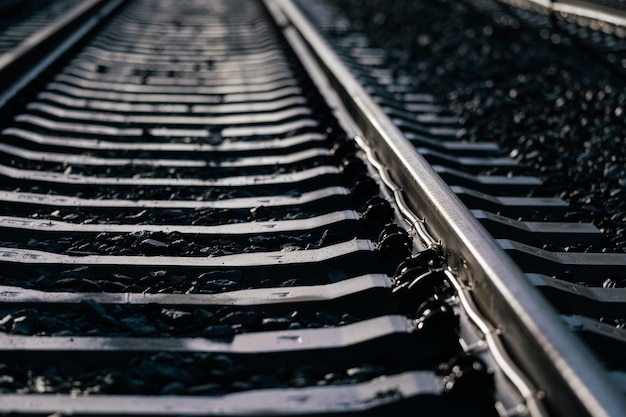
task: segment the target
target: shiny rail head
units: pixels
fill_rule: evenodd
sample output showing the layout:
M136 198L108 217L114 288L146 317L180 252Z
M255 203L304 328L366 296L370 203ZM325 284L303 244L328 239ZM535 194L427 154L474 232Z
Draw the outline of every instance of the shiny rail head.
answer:
M626 28L626 8L623 2L618 0L610 1L586 0L582 1L564 0L498 0L504 3L516 7L526 9L530 9L545 15L551 15L576 21L577 20L591 22L600 29L604 26L611 26L621 28Z
M528 282L522 273L452 192L440 192L446 185L425 160L402 137L401 133L380 110L293 2L267 0L271 8L277 8L286 16L285 20L296 29L327 74L330 84L336 87L344 105L361 130L366 144L374 149L379 162L390 168L388 173L416 217L426 219L429 230L438 238L445 242L450 266L471 289L471 295L488 321L497 329L496 339L503 339L517 363L537 386L547 390L529 393L529 402L544 401L565 413L600 415L613 415L624 409L624 399L612 384L598 361L565 327L554 310ZM529 351L538 352L531 359Z

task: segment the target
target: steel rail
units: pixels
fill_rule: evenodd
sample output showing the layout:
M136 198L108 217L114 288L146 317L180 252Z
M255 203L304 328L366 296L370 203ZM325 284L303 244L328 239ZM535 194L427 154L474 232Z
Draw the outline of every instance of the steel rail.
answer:
M626 12L611 8L605 8L591 2L563 1L551 2L551 8L553 13L574 15L611 24L620 27L626 27Z
M3 83L0 87L0 109L4 106L54 62L101 22L107 16L120 6L125 0L89 0L78 5L61 18L31 35L11 51L0 55L0 78Z
M596 1L572 0L499 0L505 3L517 7L522 7L525 5L530 5L540 10L544 13L555 16L562 15L571 15L609 24L618 27L626 27L626 9L621 9L609 6ZM614 3L621 3L618 0Z
M619 416L626 408L623 397L610 382L608 375L594 356L563 324L554 310L453 193L445 191L448 187L426 161L402 135L353 77L335 53L294 4L288 0L265 0L271 9L280 11L285 17L277 19L279 25L296 29L325 71L331 83L337 90L345 106L357 122L369 147L374 149L376 159L388 167L388 175L402 193L404 201L417 218L424 219L429 230L443 245L447 253L448 264L466 292L478 306L482 320L492 323L494 331L489 335L507 348L515 363L535 385L530 395L557 415L580 416Z

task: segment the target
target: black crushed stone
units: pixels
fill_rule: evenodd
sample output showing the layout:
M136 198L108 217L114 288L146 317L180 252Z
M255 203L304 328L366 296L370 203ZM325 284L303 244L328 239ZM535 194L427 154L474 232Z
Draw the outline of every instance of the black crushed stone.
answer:
M219 178L262 175L276 175L294 173L328 164L329 158L320 157L294 164L284 164L278 165L245 167L209 166L200 168L190 167L158 167L147 165L138 164L119 166L93 165L72 164L45 162L19 159L11 156L0 157L0 164L14 168L28 170L47 172L51 172L94 177L112 177L141 179L150 178L178 178L206 180Z
M166 225L189 225L206 226L238 223L304 219L328 212L322 208L315 210L309 209L309 205L305 206L293 206L277 207L259 206L248 209L230 209L212 208L190 209L162 209L150 208L101 210L95 209L50 208L33 210L28 212L28 218L57 221L76 224L132 224L139 225L143 224ZM26 211L4 206L0 208L0 215L22 217ZM347 205L337 201L337 209L348 209Z
M161 186L157 187L148 186L123 187L79 186L71 195L76 198L93 199L147 200L182 200L215 201L238 198L249 198L280 195L296 197L309 190L304 186L297 189L287 189L276 187L186 187ZM55 189L55 185L49 186L40 184L31 186L17 187L0 187L3 191L38 193L55 195L60 194L59 189Z
M35 336L62 336L66 337L79 336L126 337L199 337L213 339L229 339L238 334L254 332L295 329L318 328L351 324L361 319L347 313L317 312L298 310L279 312L259 310L244 310L233 307L166 307L155 304L143 305L111 305L101 304L92 299L87 299L78 304L64 306L60 310L50 306L7 309L0 310L0 331L9 334Z
M35 393L85 395L115 394L120 395L195 395L212 396L257 389L284 388L329 385L352 384L369 381L379 376L393 374L397 367L390 361L371 362L348 367L333 367L318 364L312 365L288 366L276 364L274 371L251 372L241 358L223 354L199 353L175 353L161 352L154 354L139 354L116 363L102 364L103 361L81 360L65 356L57 360L55 365L17 364L10 362L0 363L0 393L27 394Z
M390 3L382 1L332 0L349 19L328 33L330 37L340 38L353 31L366 33L370 44L385 51L385 66L392 69L393 79L389 84L402 85L414 92L430 93L452 114L460 117L464 133L460 140L498 142L507 154L519 162L525 174L538 176L554 194L568 202L572 208L565 220L577 222L592 222L601 230L606 240L600 250L607 252L626 252L626 121L626 91L623 79L617 77L592 53L581 50L579 44L563 33L550 27L547 19L545 25L528 26L513 13L491 1L483 2L494 14L482 14L471 2L410 0Z
M150 256L163 255L189 257L196 256L222 256L249 253L316 249L326 245L327 230L317 230L317 231L287 234L286 233L268 234L240 238L196 235L187 235L176 232L157 232L139 231L127 234L101 233L94 235L84 235L74 234L46 239L29 238L26 242L0 240L1 247L8 248L30 249L65 255ZM344 242L356 237L354 233L340 233L333 231L333 243Z
M337 282L350 277L344 270L317 268L313 273L279 276L258 270L242 269L217 269L191 273L168 269L154 269L147 272L136 272L129 266L122 266L104 271L91 266L82 266L56 272L42 267L28 273L3 271L0 275L0 281L4 285L53 292L108 292L196 294L212 294L246 289L319 285Z

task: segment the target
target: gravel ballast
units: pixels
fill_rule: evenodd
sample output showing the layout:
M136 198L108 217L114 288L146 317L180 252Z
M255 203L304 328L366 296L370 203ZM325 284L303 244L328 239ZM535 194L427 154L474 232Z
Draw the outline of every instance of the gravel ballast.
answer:
M573 207L565 220L591 222L601 230L605 238L603 246L589 249L610 252L626 252L626 160L624 107L626 103L624 80L617 77L608 64L592 52L581 47L578 41L551 27L548 19L537 18L531 25L495 2L487 1L479 4L488 8L481 14L478 3L441 0L435 2L417 1L398 1L391 3L379 1L332 0L349 19L336 25L330 36L342 36L351 31L366 33L371 46L385 51L385 65L393 68L393 84L407 86L414 92L433 94L439 104L458 117L463 130L460 140L497 142L507 154L519 162L525 174L540 177L554 195L562 198Z
M347 368L320 366L279 367L272 372L257 373L249 371L244 360L229 355L205 353L173 353L162 352L153 354L141 354L106 364L72 358L61 358L56 366L8 363L0 363L0 370L4 376L0 380L0 393L11 393L28 394L35 393L85 395L112 394L129 395L218 395L255 389L284 388L323 385L352 384L369 380L394 371L394 365L385 363L366 363Z

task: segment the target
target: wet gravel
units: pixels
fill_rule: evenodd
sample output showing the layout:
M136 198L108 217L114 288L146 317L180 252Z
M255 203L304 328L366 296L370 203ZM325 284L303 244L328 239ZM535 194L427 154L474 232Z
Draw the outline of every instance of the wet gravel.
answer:
M160 337L200 337L214 339L228 339L238 334L254 332L293 329L318 328L350 324L362 319L347 313L320 312L295 310L280 312L247 309L243 310L232 307L165 307L155 304L142 306L130 305L104 305L90 299L77 304L64 306L59 309L49 305L40 307L9 309L0 309L0 332L17 335L47 336Z
M138 179L143 178L178 178L206 180L220 178L265 175L276 175L294 173L326 165L330 162L328 157L316 157L299 163L262 166L238 167L219 166L219 161L215 162L214 166L198 167L158 167L147 165L142 165L140 161L135 164L116 166L70 164L45 162L20 159L10 156L0 157L0 164L14 168L35 171L43 171L92 177L109 177ZM227 156L222 160L228 160Z
M279 274L264 271L259 268L237 269L215 269L205 268L201 271L190 271L178 268L152 268L146 271L135 271L131 265L122 265L105 270L92 266L82 266L66 269L59 272L43 267L25 274L19 270L11 271L6 270L0 274L0 281L4 285L53 292L108 292L198 294L210 294L241 290L245 289L321 285L340 281L350 277L345 270L332 267L317 266L306 272ZM376 268L376 262L371 260L371 268ZM364 260L363 265L370 265Z
M45 220L60 221L75 224L116 224L139 225L145 224L164 225L187 225L206 226L241 223L259 221L292 220L309 218L319 215L322 211L309 210L305 207L294 207L274 208L263 206L259 206L249 209L214 209L210 208L196 209L140 209L128 211L123 209L111 210L106 213L97 213L89 210L63 209L54 208L37 210L29 214L29 218ZM19 216L25 213L21 210L12 210L3 206L0 211L4 216Z
M239 238L194 234L184 234L177 232L157 232L139 231L125 234L101 233L95 235L81 234L72 234L46 239L29 238L25 241L9 241L0 239L0 246L8 248L30 249L65 255L150 256L162 255L179 256L220 256L260 252L288 251L316 249L331 243L345 242L357 237L355 234L326 229L308 232L287 234L280 233L251 236L243 236Z
M608 66L558 29L551 28L547 19L531 26L489 0L480 3L488 6L488 13L478 13L479 7L471 2L440 0L433 2L423 0L387 2L381 1L332 0L350 20L339 20L329 35L338 39L353 31L367 33L370 45L385 50L383 67L392 68L393 79L388 81L390 85L401 85L406 91L429 93L451 114L458 116L464 130L459 140L476 141L490 140L499 143L505 152L520 163L525 174L539 176L554 195L562 198L573 207L565 220L591 222L601 230L606 240L599 250L610 252L626 252L626 120L624 116L626 97L624 80L615 76Z
M18 364L11 362L0 363L0 393L26 394L31 393L58 393L78 395L114 394L121 395L219 395L256 389L280 388L348 384L352 384L371 380L379 376L393 373L395 366L384 361L359 364L351 367L333 367L326 365L304 365L296 366L276 365L273 371L251 372L243 359L231 355L204 353L174 353L162 352L154 354L140 354L107 364L89 358L82 360L66 356L59 358L56 365Z
M278 186L218 187L187 187L165 186L149 186L107 187L64 184L60 186L48 186L44 184L14 187L6 186L0 188L6 191L50 194L57 195L61 193L64 188L73 191L71 195L78 198L89 199L151 200L183 200L212 201L241 198L281 195L297 197L303 193L328 186L337 186L337 179L330 181L324 177L317 177L315 185L303 184L296 188L291 184L287 184L282 188Z

